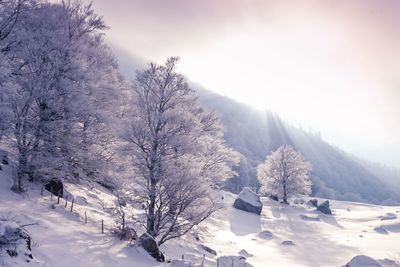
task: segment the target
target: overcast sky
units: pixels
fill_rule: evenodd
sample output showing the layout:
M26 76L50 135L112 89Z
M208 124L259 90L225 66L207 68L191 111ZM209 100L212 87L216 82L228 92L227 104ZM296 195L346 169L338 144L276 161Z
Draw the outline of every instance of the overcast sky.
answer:
M117 0L93 0L96 11L104 16L106 22L111 28L107 33L107 38L112 44L128 54L161 63L169 56L179 56L181 60L179 70L191 80L209 89L250 105L262 111L269 109L276 112L291 123L320 132L325 140L359 156L400 168L400 1L394 0L336 0L273 1L265 0Z

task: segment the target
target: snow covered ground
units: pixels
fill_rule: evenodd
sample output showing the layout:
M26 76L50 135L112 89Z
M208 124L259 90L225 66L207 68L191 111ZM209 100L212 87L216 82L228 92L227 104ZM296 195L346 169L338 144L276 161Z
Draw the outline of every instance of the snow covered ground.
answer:
M324 215L304 204L287 206L265 198L261 198L264 206L261 216L234 209L232 205L235 198L233 194L222 192L225 206L191 233L179 240L173 240L160 247L169 259L181 259L182 255L187 263L200 264L205 253L205 266L216 266L215 258L225 255L241 255L247 258L247 262L255 266L317 266L342 266L355 256L362 254L378 259L398 257L400 252L400 207L389 207L338 201L330 201L333 209L333 216ZM40 196L40 186L30 184L29 192L21 196L10 191L11 183L9 176L10 169L5 168L0 174L0 219L11 218L21 224L34 224L26 227L33 240L32 249L34 260L29 264L17 258L13 260L3 253L0 257L0 266L55 266L59 267L102 266L106 267L117 266L122 267L127 266L131 267L170 266L166 263L157 263L141 249L136 247L128 247L128 243L121 241L109 232L109 226L113 224L114 219L102 209L116 200L107 190L98 185L92 187L77 185L67 185L67 191L76 198L73 213L64 207L64 199L57 205L57 199L50 200L48 191L45 196ZM207 252L199 245L205 245L217 251L217 257ZM101 233L101 219L104 219L105 233ZM83 223L85 210L88 217L88 224Z

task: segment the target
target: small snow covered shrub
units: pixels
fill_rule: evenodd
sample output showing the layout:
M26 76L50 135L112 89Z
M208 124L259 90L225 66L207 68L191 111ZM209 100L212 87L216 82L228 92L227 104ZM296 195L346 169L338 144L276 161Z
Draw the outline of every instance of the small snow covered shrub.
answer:
M12 257L10 258L19 257L23 257L26 262L30 262L33 258L31 251L31 238L27 232L20 226L16 223L12 221L4 219L0 219L0 258L4 258L6 261L6 257Z
M128 202L128 198L124 198L119 195L117 197L116 205L110 208L105 209L114 217L114 224L111 229L111 233L117 236L122 240L130 241L131 242L138 239L138 234L137 234L135 222L136 222L132 207L129 206Z

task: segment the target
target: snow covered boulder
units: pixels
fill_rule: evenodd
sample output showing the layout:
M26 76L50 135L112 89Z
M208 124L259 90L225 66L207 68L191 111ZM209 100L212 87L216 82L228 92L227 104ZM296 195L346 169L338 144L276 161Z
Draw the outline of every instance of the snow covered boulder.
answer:
M59 180L53 179L55 180L51 180L46 184L45 185L45 189L55 195L60 195L60 197L63 197L63 183Z
M381 220L392 220L397 219L397 215L393 213L386 213L385 215L381 216L380 217Z
M245 187L240 193L236 199L233 205L234 208L248 212L253 213L260 215L262 210L262 204L260 200L260 198L256 193L252 191L247 187Z
M346 267L380 267L382 266L379 262L372 258L364 255L360 255L356 256L349 262L344 266Z
M222 256L217 259L217 266L222 267L252 267L254 266L246 262L246 259L242 256Z
M4 151L0 151L0 156L1 164L7 165L9 164L9 160L6 152Z
M145 249L150 255L158 261L160 262L164 262L165 260L165 258L163 254L159 249L157 243L153 237L147 233L145 233L139 237L139 245Z
M269 197L270 199L278 202L279 200L278 196L276 195L269 195Z
M240 250L238 254L243 257L247 259L247 258L252 257L253 257L253 255L249 253L244 249L243 249L241 250Z
M258 232L258 236L262 238L262 239L266 239L269 240L273 238L273 233L271 231L265 230L263 232L262 230L259 234Z
M3 155L1 158L1 163L4 165L8 165L9 163L7 155Z
M395 261L387 258L383 258L385 259L381 259L377 260L382 266L383 267L399 267L398 262Z
M284 246L295 246L295 243L293 241L289 240L285 240L284 242L283 240L281 244Z
M325 214L330 215L332 214L331 207L330 209L330 204L328 200L327 200L322 203L323 204L318 205L317 210Z
M216 256L217 254L217 252L213 249L205 245L202 245L201 243L200 248L206 251L211 254Z
M382 226L378 226L380 227L375 227L373 230L378 233L387 235L390 233Z
M320 219L318 215L310 214L301 214L299 215L302 220L309 221L320 221Z
M317 208L318 206L318 200L316 199L311 199L306 203L309 205Z

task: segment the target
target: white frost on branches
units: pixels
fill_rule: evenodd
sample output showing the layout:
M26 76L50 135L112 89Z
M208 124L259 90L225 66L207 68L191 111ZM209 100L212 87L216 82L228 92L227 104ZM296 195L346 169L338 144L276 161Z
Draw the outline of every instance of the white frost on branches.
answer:
M217 207L213 187L217 182L225 180L234 174L231 167L239 162L238 154L231 149L226 147L222 138L221 126L216 115L212 112L207 111L198 105L194 92L188 85L184 76L175 72L178 58L169 58L165 65L150 64L149 68L137 73L135 85L133 89L133 103L127 123L130 125L125 138L128 144L139 188L136 192L144 206L146 214L146 219L143 225L148 233L157 238L160 244L172 238L179 237L209 216Z
M116 109L122 80L113 55L105 44L102 36L106 26L101 17L95 14L90 3L86 5L77 0L70 0L54 3L36 0L10 0L0 7L0 22L0 68L8 68L7 76L0 77L0 135L7 134L13 137L18 155L17 174L13 188L17 192L22 192L25 179L71 179L78 180L82 178L104 179L105 168L112 155L109 146L114 142L111 123Z
M303 156L290 145L283 145L266 158L265 162L261 163L258 167L257 172L257 176L262 185L261 192L277 196L286 203L288 198L296 194L300 194L309 195L311 192L311 181L309 176L311 169L311 164L304 160Z

